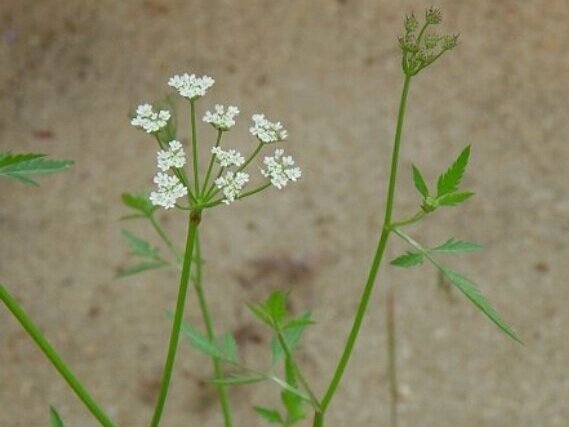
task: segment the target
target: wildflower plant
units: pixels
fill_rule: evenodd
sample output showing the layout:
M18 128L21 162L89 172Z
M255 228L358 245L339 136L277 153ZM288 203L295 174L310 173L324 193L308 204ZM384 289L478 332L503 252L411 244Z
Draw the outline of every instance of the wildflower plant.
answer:
M297 316L289 311L288 293L276 290L263 301L248 303L252 315L271 332L271 358L263 368L249 366L240 356L236 338L229 332L220 334L215 330L214 317L204 292L200 235L202 220L209 209L232 204L257 194L272 186L280 190L301 179L302 171L280 145L275 148L273 154L258 158L266 145L281 144L289 137L282 123L270 120L263 114L253 114L249 131L256 142L245 156L225 144L226 134L238 124L239 109L235 106L216 105L202 116L202 121L212 126L215 137L213 146L203 146L198 135L198 104L215 83L211 77L185 73L171 77L167 83L185 102L189 110L189 134L187 146L178 131L176 110L170 96L166 102L139 105L130 121L133 126L152 136L157 145L156 166L152 191L144 193L124 193L121 199L129 211L124 220L142 219L148 221L168 251L164 255L159 247L124 229L122 234L131 252L139 260L118 273L123 277L147 271L171 267L180 270L178 293L174 310L168 313L172 326L159 390L150 426L155 427L161 425L180 338L185 337L191 346L211 359L213 370L212 384L217 390L225 427L233 427L233 420L228 387L268 381L278 388L282 404L279 409L255 404L254 411L268 423L289 427L310 416L314 427L324 427L326 413L338 390L357 341L390 236L398 237L409 246L408 250L391 261L392 267L409 268L429 263L508 336L519 342L518 336L499 315L470 279L448 267L441 260L445 255L480 250L481 245L452 237L433 245L422 244L407 232L407 227L434 215L437 210L458 205L470 199L474 193L462 189L461 184L470 156L471 146L464 148L453 163L430 186L417 165L412 165L411 174L419 197L416 213L401 219L393 218L400 151L408 95L412 79L458 45L458 35L441 35L434 30L442 20L440 10L428 8L422 23L413 14L406 17L399 43L402 54L403 84L394 137L383 224L379 231L377 246L348 337L325 392L320 397L313 389L296 356L304 330L313 324L310 311ZM117 426L85 388L12 296L0 284L0 298L103 427ZM70 167L71 162L46 160L40 154L16 155L3 152L0 156L0 175L34 185L30 175L57 171ZM389 293L387 308L388 322L389 375L392 400L391 427L397 426L396 399L394 305L393 294ZM179 214L187 220L185 247L180 250L168 235L156 214L160 208ZM199 328L184 321L184 312L191 282L202 317L203 327ZM63 421L55 408L51 408L52 427L63 427ZM206 169L200 169L200 153L209 156Z

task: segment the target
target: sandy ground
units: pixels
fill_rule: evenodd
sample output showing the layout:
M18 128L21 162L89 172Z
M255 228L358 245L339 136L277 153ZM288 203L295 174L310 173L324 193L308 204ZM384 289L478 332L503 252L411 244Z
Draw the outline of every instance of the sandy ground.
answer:
M300 361L319 393L324 390L342 348L376 242L382 216L389 153L402 78L396 39L404 14L426 6L417 1L158 1L6 0L0 6L0 150L37 151L77 161L71 172L43 179L40 190L0 180L0 276L101 403L123 427L148 425L171 324L163 314L175 301L177 273L153 272L118 282L113 275L132 260L119 235L124 226L153 238L145 224L121 224L120 192L148 187L154 171L154 143L128 124L128 111L141 101L157 99L168 93L167 77L185 71L212 74L218 83L200 104L202 111L217 102L239 104L243 117L227 143L247 151L252 145L245 119L258 110L283 121L291 133L287 147L306 170L301 184L206 213L203 225L206 285L219 330L238 331L243 359L252 364L268 363L267 334L244 309L244 302L261 298L275 287L293 288L293 306L298 312L311 307L318 324L307 333ZM566 0L446 1L439 2L446 15L445 29L461 31L461 46L412 82L396 210L400 215L413 212L418 201L410 179L410 163L417 163L432 181L467 142L473 145L472 168L465 181L478 196L462 208L443 210L411 230L415 237L431 244L453 236L476 240L488 247L483 253L451 259L449 263L472 277L526 342L525 348L510 341L458 294L440 290L435 272L427 265L412 271L383 269L357 349L328 417L330 426L386 425L385 292L389 284L396 287L400 379L402 387L401 426L466 427L566 427L569 423L568 256L568 217L569 5ZM6 311L0 309L0 427L48 425L48 406L56 405L70 426L94 427L96 423ZM183 344L165 417L165 426L221 426L213 393L204 382L212 375L208 360ZM250 405L277 402L277 389L271 386L232 389L237 426L262 426ZM180 244L185 231L184 216L171 211L161 217ZM200 325L194 294L190 295L187 319ZM405 248L394 240L388 250L388 260ZM203 126L202 135L214 136Z

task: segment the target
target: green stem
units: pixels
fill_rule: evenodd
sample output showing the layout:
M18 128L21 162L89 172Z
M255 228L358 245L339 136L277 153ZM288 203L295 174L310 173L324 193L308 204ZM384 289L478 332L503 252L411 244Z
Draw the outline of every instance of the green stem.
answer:
M386 320L388 344L388 371L390 398L390 427L397 427L398 423L398 392L397 371L396 348L396 337L395 314L395 290L393 286L389 290L387 300Z
M213 342L216 337L212 319L202 285L202 263L201 250L198 231L195 244L196 258L196 273L194 282L194 286L198 299L203 320L205 325L208 338ZM232 427L233 425L230 405L226 386L222 384L217 385L220 403L223 415L225 427ZM220 361L217 357L212 357L215 379L219 380L223 379L223 373Z
M391 229L390 226L395 198L395 192L399 155L404 118L411 77L412 76L406 75L404 81L399 107L396 130L393 148L390 174L385 212L384 223L374 257L356 314L344 349L331 381L321 402L322 415L316 414L314 421L314 426L323 426L324 422L323 420L324 414L339 385L351 355L360 330L380 266L387 244Z
M260 151L262 148L264 144L263 142L259 142L259 143L255 149L242 165L238 168L236 172L239 172L243 170L247 167Z
M201 211L192 211L188 217L188 228L186 245L183 262L182 270L176 307L171 334L167 358L165 363L161 385L153 417L150 427L158 427L160 422L161 417L168 392L177 350L185 303L190 276L193 253L196 236L199 224L201 220Z
M167 235L164 230L153 215L151 215L148 217L153 227L157 233L159 235L170 251L174 256L176 260L180 260L180 255L176 249L172 242Z
M44 354L65 380L76 394L102 426L107 427L114 427L115 425L104 411L97 404L85 388L75 376L41 332L13 297L9 293L0 283L0 298L30 336L39 347Z
M202 190L202 193L207 195L209 191L208 189L208 185L215 161L215 157L216 157L212 152L211 155L209 163L204 182ZM219 130L218 129L218 133L216 142L214 146L216 149L220 144L223 131Z
M191 132L192 152L193 162L194 178L195 192L196 198L199 198L199 177L198 146L196 126L196 110L194 101L190 101L191 119Z

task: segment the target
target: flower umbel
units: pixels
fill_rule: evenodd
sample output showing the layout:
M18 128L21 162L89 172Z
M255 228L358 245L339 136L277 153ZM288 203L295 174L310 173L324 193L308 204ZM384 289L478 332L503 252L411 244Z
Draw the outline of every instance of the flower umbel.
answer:
M203 119L204 122L209 123L215 128L221 131L226 131L235 125L235 118L239 113L239 109L234 106L228 106L226 110L224 106L218 104L213 108L216 108L214 112L207 111L204 116Z
M215 79L205 75L201 77L198 77L194 74L189 75L187 72L182 75L176 75L170 78L168 82L168 85L175 88L180 95L190 100L194 100L203 96L209 88L213 86Z
M249 174L243 172L239 172L235 173L229 170L226 174L220 177L215 180L215 184L218 188L222 190L224 197L223 203L228 204L232 203L235 199L239 197L243 189L249 180Z
M178 198L183 197L189 192L176 176L172 176L161 172L159 172L154 178L154 183L158 185L158 190L151 193L149 198L153 205L161 206L167 209L174 207Z
M291 156L284 156L284 149L277 149L273 157L265 157L264 162L267 168L260 171L264 176L270 178L272 185L279 189L284 188L290 181L295 182L301 177L301 168L293 166L295 163Z
M235 150L231 149L227 151L225 151L219 147L212 147L211 151L215 156L218 163L223 167L235 166L240 167L245 161L244 157L240 153Z
M144 130L148 133L155 133L167 125L167 123L171 116L170 112L167 110L162 110L155 112L150 104L140 104L137 108L135 117L131 120L131 124L136 127L142 128Z
M172 140L169 144L169 150L162 150L158 151L157 156L157 164L159 168L163 171L167 171L171 168L180 168L184 166L186 162L186 156L182 144L176 140Z
M280 122L271 122L267 120L263 114L256 114L252 116L253 126L249 129L251 134L257 137L262 143L272 143L281 141L287 138L288 134Z

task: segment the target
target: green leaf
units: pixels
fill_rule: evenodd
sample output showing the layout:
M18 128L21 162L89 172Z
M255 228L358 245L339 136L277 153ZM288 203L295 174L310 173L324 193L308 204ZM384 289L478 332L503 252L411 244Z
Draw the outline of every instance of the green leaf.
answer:
M437 199L439 206L454 206L465 201L475 194L471 192L461 192L459 193L453 193L447 194Z
M137 264L121 269L117 274L117 278L121 278L129 276L146 271L163 268L169 265L165 262L161 261L144 261Z
M63 171L71 167L74 161L66 160L57 160L47 159L45 154L28 153L24 154L13 154L8 152L0 153L0 176L7 177L28 185L38 186L39 184L28 175L40 175L59 172Z
M288 296L284 291L277 290L270 295L267 300L265 304L267 315L268 313L275 322L279 323L286 317L287 313L287 300Z
M52 406L51 405L50 410L51 426L54 427L65 427L65 426L57 410Z
M494 323L504 332L517 342L522 343L520 339L516 334L505 322L499 315L482 294L474 283L467 278L451 270L441 266L437 266L444 275L479 309Z
M429 250L436 252L445 253L466 252L476 251L484 248L478 244L473 242L465 241L453 238L447 239L447 241L440 245Z
M237 344L233 335L228 331L224 336L224 352L226 360L227 360L233 363L238 363L238 357Z
M287 411L287 417L291 423L295 423L305 418L306 417L306 413L303 399L298 396L297 395L286 390L281 393L281 399Z
M122 200L124 205L137 211L141 213L145 217L149 217L157 210L157 206L152 205L146 194L140 194L122 193ZM128 216L133 218L136 217L140 217L140 215L136 216Z
M419 252L415 252L407 251L406 253L392 260L390 264L398 267L407 268L418 265L422 264L424 259L424 255Z
M422 175L418 168L414 165L412 165L413 176L413 180L415 187L423 197L424 198L428 197L429 193L428 188Z
M159 249L153 246L148 242L142 239L131 232L123 229L121 233L131 251L134 255L157 260L159 259Z
M273 328L273 322L271 317L267 312L265 307L261 304L257 304L247 303L246 305L255 316L270 327Z
M264 418L267 422L272 423L282 424L283 420L280 414L277 410L258 406L254 406L253 408L260 416Z
M228 377L220 379L215 379L210 382L221 385L235 385L248 384L255 383L267 380L267 376L260 374L233 374Z
M454 192L458 190L458 187L463 176L469 160L470 152L470 145L468 145L461 153L456 160L447 171L440 176L438 180L437 187L438 192L437 197L440 197L446 194Z
M282 332L285 342L292 352L298 343L306 327L314 322L310 321L311 313L307 312L297 319L289 323L286 329ZM284 357L285 353L277 337L274 337L271 343L271 346L273 363L277 362ZM290 326L292 322L293 326Z
M277 384L284 390L288 391L305 401L310 401L310 398L303 393L298 389L285 381L275 376L269 376L268 378Z
M224 353L219 344L211 340L196 329L194 328L188 323L184 321L182 324L181 330L188 338L192 347L211 357L219 358L220 359L224 359L225 357ZM172 314L170 312L168 317L172 318Z

